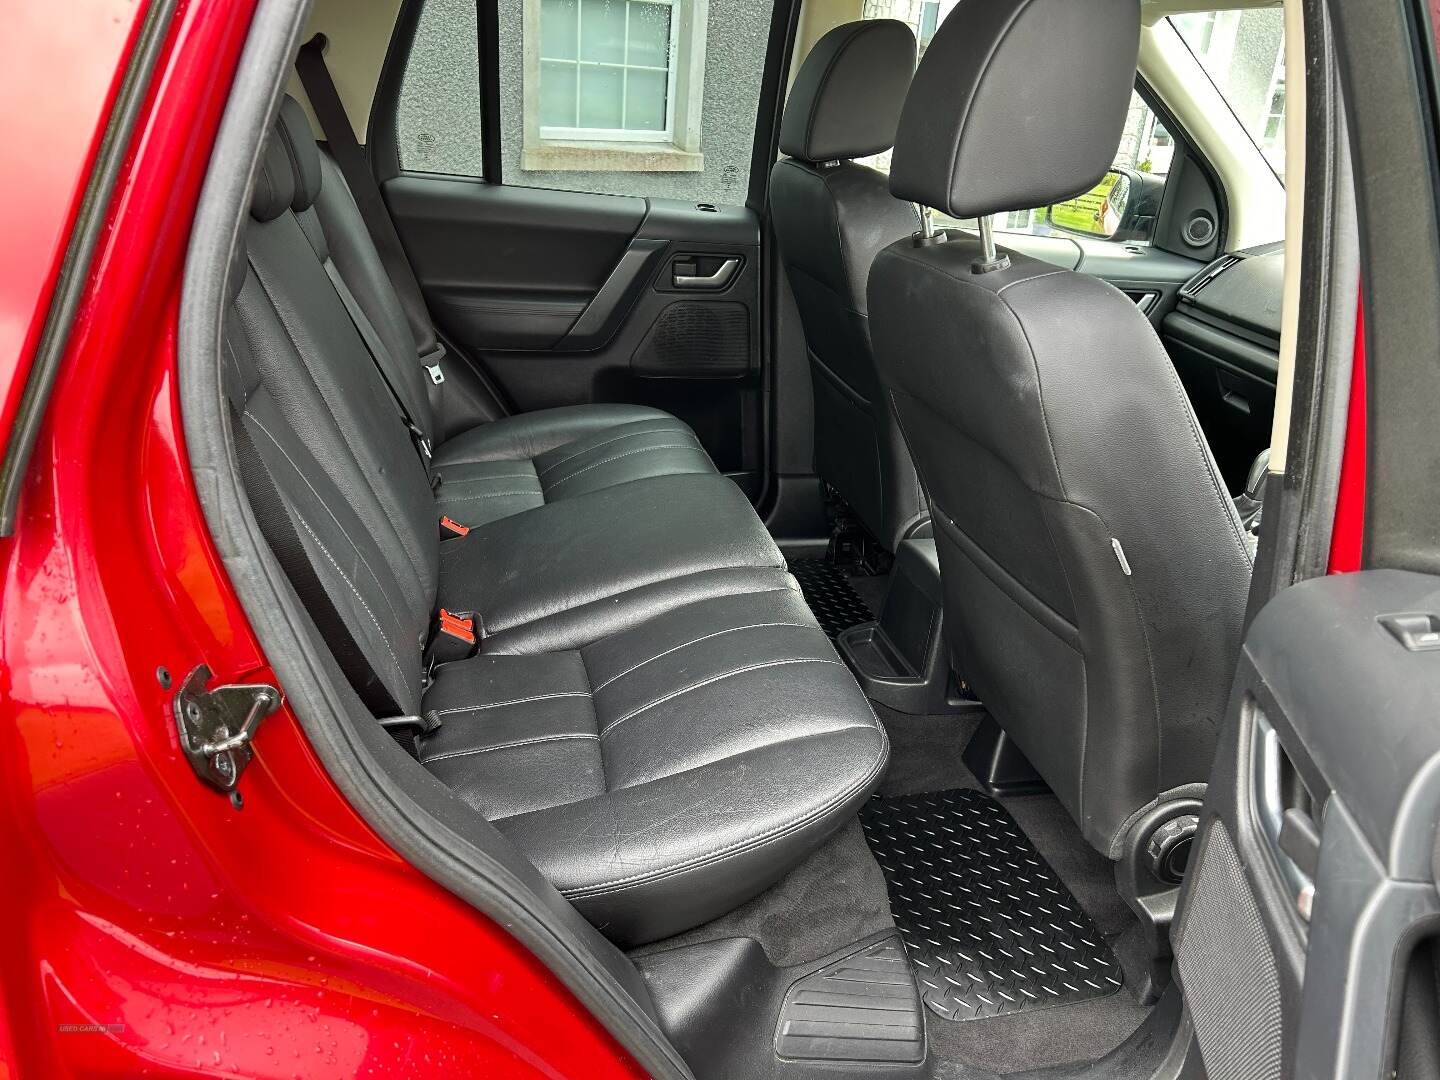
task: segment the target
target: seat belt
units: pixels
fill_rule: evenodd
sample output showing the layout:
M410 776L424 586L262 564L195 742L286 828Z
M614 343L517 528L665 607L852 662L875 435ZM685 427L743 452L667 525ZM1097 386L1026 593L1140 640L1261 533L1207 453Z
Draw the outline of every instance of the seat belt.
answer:
M407 752L418 759L420 738L440 728L439 718L405 715L387 685L375 670L330 597L301 540L280 491L232 400L231 419L242 481L260 529L280 565L347 678L365 704Z
M390 378L384 358L389 355L383 343L339 274L331 259L318 249L305 226L301 222L301 230L321 263L375 367L379 372L402 422L406 428L433 492L439 481L431 466L433 448L428 435L415 421L411 409ZM269 289L269 277L252 260L249 264L263 286Z
M432 469L433 447L429 436L414 419L414 413L387 370L388 349L343 279L332 259L321 256L323 266L376 368L385 384L415 447L433 489L438 485L438 477Z
M446 351L438 340L420 286L363 150L357 140L324 59L325 35L317 34L299 50L295 66L332 155L348 185L412 331L421 363L434 384L442 384L445 378L440 363Z

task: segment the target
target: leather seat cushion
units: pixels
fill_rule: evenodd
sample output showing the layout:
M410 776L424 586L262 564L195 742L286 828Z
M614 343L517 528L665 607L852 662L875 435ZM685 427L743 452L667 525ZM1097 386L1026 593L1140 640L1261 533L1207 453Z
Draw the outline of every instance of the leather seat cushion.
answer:
M464 525L478 525L550 503L656 476L688 474L715 475L714 465L689 426L668 413L642 406L616 405L586 405L548 409L504 418L461 433L439 446L434 462L443 479L436 498L441 511Z
M479 615L487 651L519 652L573 648L653 614L673 582L685 600L723 591L749 591L757 574L763 581L784 570L784 557L738 487L726 477L715 474L656 477L574 497L481 525L441 546L438 606Z
M495 823L588 918L620 944L637 944L673 934L724 913L768 886L843 822L872 789L889 753L885 733L787 574L766 591L715 597L683 605L576 650L524 656L484 655L440 668L423 705L443 726L423 743L419 760L467 803Z

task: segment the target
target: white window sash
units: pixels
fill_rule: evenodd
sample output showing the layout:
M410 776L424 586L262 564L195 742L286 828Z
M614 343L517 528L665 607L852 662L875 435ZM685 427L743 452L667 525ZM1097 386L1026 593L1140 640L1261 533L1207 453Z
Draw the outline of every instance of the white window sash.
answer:
M579 60L583 47L583 16L581 6L576 0L576 59L546 57L543 52L543 38L541 45L539 78L544 79L544 64L565 64L576 68L575 114L578 121L581 103L580 69L585 67L617 70L621 72L621 122L628 114L628 71L658 72L663 69L651 65L629 64L629 2L648 3L669 8L670 13L664 109L666 122L663 129L611 128L541 126L539 132L541 139L556 141L587 142L637 142L670 143L674 140L676 87L678 62L680 0L627 0L625 10L624 53L621 63Z

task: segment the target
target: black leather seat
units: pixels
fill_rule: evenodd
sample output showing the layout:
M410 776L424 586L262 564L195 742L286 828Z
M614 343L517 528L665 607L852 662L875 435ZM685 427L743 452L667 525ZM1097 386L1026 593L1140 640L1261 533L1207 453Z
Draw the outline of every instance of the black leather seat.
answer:
M395 749L396 768L421 768L496 826L605 932L622 945L652 941L718 916L770 885L843 823L876 784L888 753L883 729L811 614L767 533L735 485L713 470L644 476L509 514L443 543L426 465L347 305L306 187L314 141L295 142L279 130L269 144L235 269L222 355L237 452L257 520L349 680L371 711L399 733L416 760ZM439 606L457 596L474 605L478 649L432 668L424 658ZM537 461L554 450L541 418L500 448Z
M901 240L877 256L868 286L876 354L930 497L944 589L946 635L954 663L1076 818L1090 842L1113 859L1138 814L1206 779L1237 656L1251 565L1235 512L1173 367L1146 318L1125 295L1107 283L1014 253L988 267L982 242L957 230L942 243ZM1083 193L1103 177L1118 143L1133 83L1139 28L1136 0L967 0L946 19L919 66L901 119L890 173L893 193L961 219L1044 205Z
M449 431L447 395L452 383L436 385L419 357L434 350L435 341L418 342L340 168L316 147L308 120L298 102L288 95L282 102L279 123L296 179L294 207L333 279L336 275L367 324L387 377L421 433L433 446L440 512L465 525L478 525L530 509L651 476L716 473L693 430L673 415L652 408L621 404L594 404L542 410ZM454 362L444 364L455 375Z
M786 272L800 312L811 364L815 414L814 466L818 475L838 492L880 542L892 549L926 519L925 499L891 407L874 367L867 316L866 283L873 257L883 247L920 227L915 206L891 197L884 174L850 160L889 149L915 62L915 39L908 26L895 20L870 20L842 25L825 34L814 46L795 79L782 120L779 147L785 156L772 170L770 201L772 218Z

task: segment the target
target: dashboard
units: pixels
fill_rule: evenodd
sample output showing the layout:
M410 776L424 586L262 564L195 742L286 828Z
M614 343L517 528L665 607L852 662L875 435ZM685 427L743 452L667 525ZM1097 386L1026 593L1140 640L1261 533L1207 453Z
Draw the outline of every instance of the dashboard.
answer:
M1174 308L1165 314L1159 325L1161 338L1188 393L1225 480L1233 494L1242 490L1247 472L1256 455L1270 444L1278 368L1284 259L1283 243L1223 254L1181 285Z

